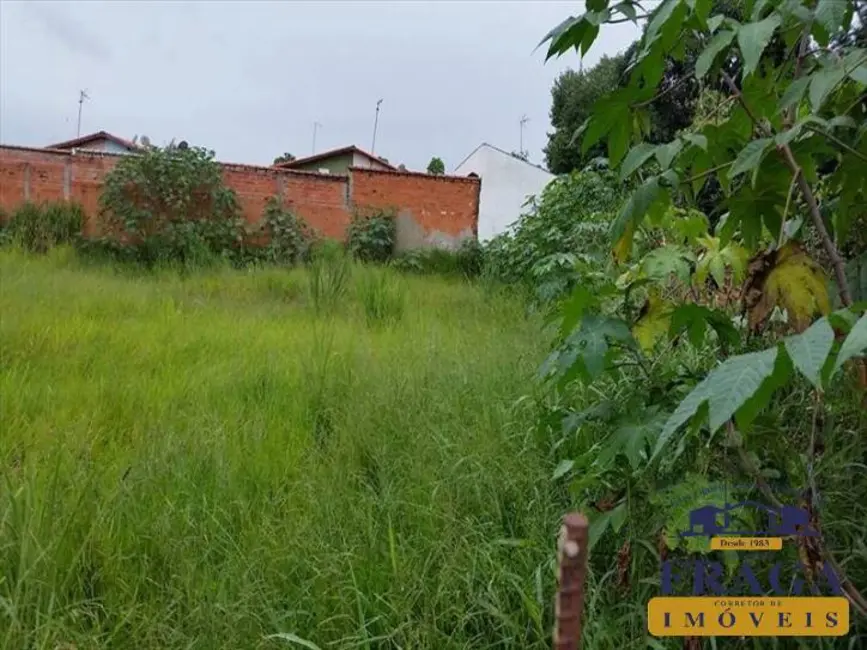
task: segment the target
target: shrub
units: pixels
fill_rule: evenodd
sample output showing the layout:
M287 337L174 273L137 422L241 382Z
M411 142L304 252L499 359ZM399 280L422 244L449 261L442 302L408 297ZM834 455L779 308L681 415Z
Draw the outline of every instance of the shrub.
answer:
M362 261L383 263L387 261L393 256L396 239L396 222L394 214L390 212L383 211L371 214L356 214L353 219L348 229L347 246L352 256Z
M469 278L476 277L481 274L483 265L484 251L476 239L468 239L463 241L461 245L457 250L431 249L416 249L405 252L393 258L391 266L399 271L423 274L456 275Z
M279 197L270 197L263 212L263 217L258 229L248 235L245 241L246 255L247 259L258 259L272 263L293 265L309 260L312 246L317 237L312 228L304 221L285 207ZM249 240L261 238L268 240L264 245Z
M30 252L43 253L58 245L77 242L80 237L85 215L80 205L66 201L42 204L27 203L18 208L12 215L5 228L5 238Z
M358 287L359 295L368 325L388 325L396 323L403 317L406 303L406 288L398 279L385 270L368 268L362 275Z
M484 263L488 274L508 283L522 282L536 287L538 298L545 300L554 298L567 292L583 274L602 265L607 258L608 228L614 214L622 204L624 187L611 172L603 169L577 172L556 179L549 184L538 198L534 197L527 202L527 210L511 231L497 236L484 245Z
M107 237L116 243L103 240L100 247L117 257L150 265L160 262L201 263L217 256L230 257L236 255L243 242L243 225L234 193L224 185L220 167L214 160L214 152L198 147L180 148L171 146L164 148L150 148L137 155L123 157L107 176L100 199L101 213Z

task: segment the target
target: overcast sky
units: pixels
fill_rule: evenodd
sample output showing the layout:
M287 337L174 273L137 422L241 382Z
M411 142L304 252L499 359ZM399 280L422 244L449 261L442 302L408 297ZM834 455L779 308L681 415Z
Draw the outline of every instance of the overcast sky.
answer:
M544 33L567 16L582 11L579 2L436 1L432 2L291 2L174 2L61 2L0 0L0 142L41 147L75 137L79 88L90 94L83 107L82 134L103 130L128 138L146 133L156 145L174 138L214 149L219 160L267 165L285 150L299 157L311 154L314 120L322 123L316 142L317 152L351 144L370 149L376 100L383 97L375 152L412 169L424 169L431 156L441 156L450 171L483 140L506 150L519 149L519 119L526 113L524 144L534 162L541 162L549 124L550 86L560 71L579 65L575 53L545 64L543 50L532 52ZM639 32L629 23L605 28L584 65L624 49Z

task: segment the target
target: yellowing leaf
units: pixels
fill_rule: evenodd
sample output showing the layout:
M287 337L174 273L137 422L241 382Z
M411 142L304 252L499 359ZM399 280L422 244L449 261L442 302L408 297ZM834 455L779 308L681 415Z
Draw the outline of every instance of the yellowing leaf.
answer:
M618 263L623 263L629 258L631 254L636 226L635 222L629 222L622 235L616 242L613 248L613 256Z
M642 309L641 314L632 329L633 336L643 350L648 353L652 351L660 340L667 336L670 324L671 305L655 294L651 294Z
M798 332L806 330L816 315L826 315L831 311L825 275L821 268L806 252L801 245L795 242L789 242L773 254L760 254L750 264L752 272L745 294L745 303L750 329L761 328L776 306L786 310L791 327Z

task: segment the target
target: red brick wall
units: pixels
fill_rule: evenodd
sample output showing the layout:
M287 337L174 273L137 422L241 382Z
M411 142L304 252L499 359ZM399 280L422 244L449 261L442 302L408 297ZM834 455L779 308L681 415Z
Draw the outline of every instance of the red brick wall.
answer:
M434 177L423 174L352 169L349 177L336 176L235 164L222 164L225 183L236 192L245 219L252 223L259 221L267 199L278 194L288 206L324 236L342 239L354 212L383 208L392 209L413 223L424 236L457 238L476 232L480 181L474 178ZM26 201L36 202L69 199L81 203L88 217L84 230L86 236L98 233L98 200L104 176L117 162L119 156L92 152L71 152L0 146L0 208L8 213Z

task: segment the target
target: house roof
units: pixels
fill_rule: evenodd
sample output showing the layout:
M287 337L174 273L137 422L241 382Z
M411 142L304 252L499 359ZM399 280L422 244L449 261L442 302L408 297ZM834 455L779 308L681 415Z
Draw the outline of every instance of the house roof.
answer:
M108 140L131 151L136 151L141 148L131 141L121 138L105 131L99 131L94 133L59 143L48 146L49 149L68 149L83 146L95 141L104 140Z
M502 155L519 161L529 166L550 174L548 170L541 166L530 162L488 143L484 142L478 146L459 163L454 169L457 170L478 151L483 148L488 148ZM555 175L551 174L552 178Z
M331 150L291 161L275 164L274 167L290 169L300 166L304 166L314 162L351 153L357 153L384 166L393 171L397 171L397 168L384 160L359 148L354 145Z

